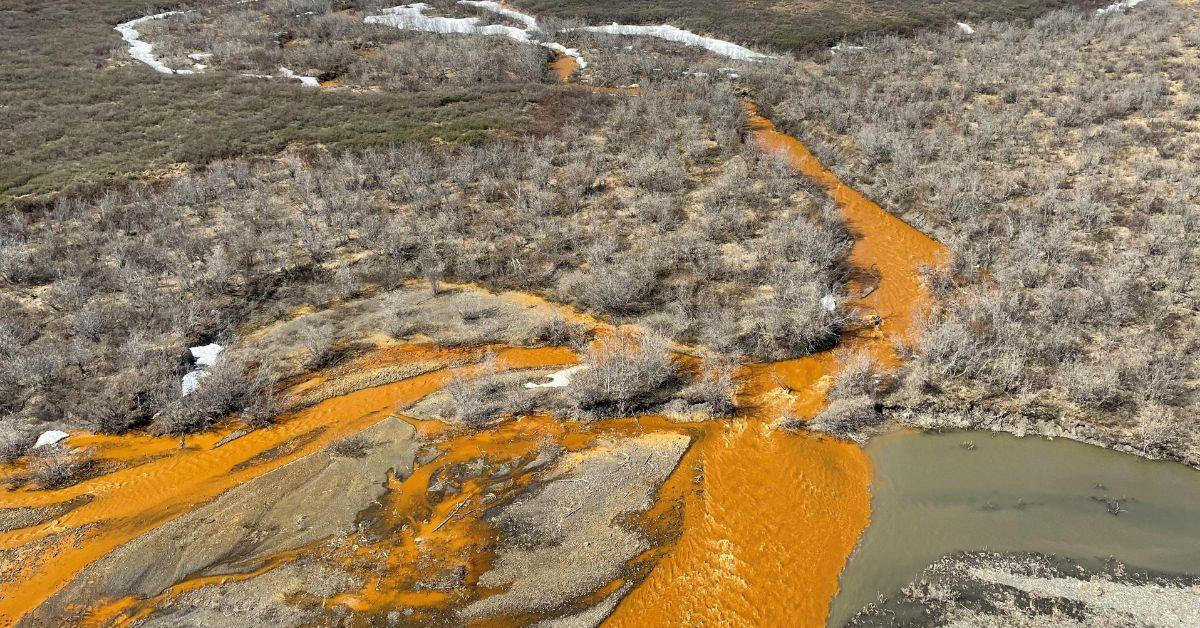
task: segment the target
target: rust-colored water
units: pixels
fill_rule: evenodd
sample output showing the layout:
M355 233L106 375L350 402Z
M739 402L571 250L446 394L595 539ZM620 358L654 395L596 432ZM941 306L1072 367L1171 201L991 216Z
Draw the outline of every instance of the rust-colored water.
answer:
M580 67L576 58L570 55L560 54L549 64L550 69L561 83L568 83L574 74Z
M88 493L94 499L44 524L0 534L0 550L12 549L64 531L79 530L83 536L73 545L60 547L53 561L0 584L0 625L11 623L48 598L92 562L121 544L238 485L319 448L340 437L360 431L391 414L398 403L412 402L442 387L454 371L442 370L395 383L354 392L328 400L280 420L276 425L251 432L217 448L215 444L232 430L228 429L188 437L185 448L179 449L179 439L170 437L97 435L72 438L70 443L94 446L102 459L129 460L136 464L58 491L0 491L0 508L41 507L60 503ZM527 368L564 365L575 361L574 353L562 348L499 348L496 368ZM414 346L413 357L425 360L438 353L448 361L470 350L437 350L431 353L428 347ZM263 455L291 442L302 443L275 456Z
M869 511L869 464L855 445L775 429L758 420L746 420L714 425L697 446L696 461L701 470L697 489L686 496L681 538L644 581L628 595L605 625L619 627L686 625L772 626L821 624L837 587L837 576L866 523ZM680 467L680 471L691 481L693 469Z
M945 247L881 208L838 179L834 173L824 167L801 141L777 130L771 122L757 113L753 105L748 105L750 129L755 139L763 149L781 154L795 170L819 183L836 203L855 238L849 261L858 268L875 271L879 277L877 288L870 294L853 303L859 307L879 315L883 321L873 333L848 339L852 347L867 350L886 368L898 364L893 342L908 338L916 318L929 303L929 296L921 280L920 268L939 264L944 260ZM798 360L780 363L788 368Z
M490 563L495 534L480 518L484 496L500 499L531 479L520 466L548 443L576 451L591 444L599 433L689 430L698 440L661 490L659 504L639 518L646 530L664 534L682 518L675 543L649 551L630 567L641 583L623 600L607 623L614 626L697 624L818 626L824 623L841 568L869 519L869 464L857 446L773 427L783 413L809 418L819 412L838 365L831 351L800 359L745 367L741 417L683 427L655 418L575 424L540 416L508 422L492 431L454 435L438 424L418 423L419 433L435 440L442 455L403 479L391 478L389 496L368 519L375 523L353 543L322 550L322 556L365 577L364 589L343 595L334 601L367 614L400 607L426 609L432 618L438 610L484 593L471 587ZM0 583L0 623L20 617L70 580L82 567L119 545L238 484L376 422L400 404L417 399L443 386L452 372L448 369L331 399L216 449L214 445L227 431L192 437L181 451L176 440L145 436L75 438L73 443L94 445L102 458L137 462L127 468L64 490L0 492L0 507L53 505L86 493L96 498L47 524L0 535L0 549L13 548L64 530L89 528L75 547L65 547L51 568L24 574L17 582ZM853 335L842 344L868 352L886 367L898 363L894 343L908 337L914 318L929 299L919 280L919 267L937 263L943 248L840 182L800 142L780 132L751 108L751 132L765 150L779 151L796 170L820 183L837 203L856 238L850 261L879 275L876 290L851 304L882 317L876 328ZM569 350L500 350L498 368L522 368L568 364L577 359ZM370 367L403 360L452 360L454 352L427 347L377 352ZM413 586L437 569L464 568L468 590L434 591ZM479 461L491 471L474 475L445 496L429 492L432 483L469 461ZM156 602L124 599L100 610L99 617L136 618ZM260 454L304 436L310 439L283 456L259 460ZM167 595L208 583L182 582ZM541 299L506 294L544 307ZM285 556L266 562L265 569L289 559ZM605 589L612 592L625 584L622 578Z
M769 427L783 412L809 419L821 410L839 363L829 351L800 359L748 366L742 398L752 418L726 425L696 446L703 473L699 491L688 496L681 538L644 581L623 600L605 626L725 625L730 626L824 626L829 604L838 590L838 575L869 520L869 462L858 446ZM893 344L907 337L917 316L929 297L920 280L920 267L938 263L944 249L938 243L881 209L826 170L801 142L778 131L750 105L749 128L762 149L779 152L795 170L819 183L836 202L856 239L849 259L856 267L875 270L879 276L876 290L853 304L883 318L876 329L849 337L842 346L867 352L887 368L899 362Z

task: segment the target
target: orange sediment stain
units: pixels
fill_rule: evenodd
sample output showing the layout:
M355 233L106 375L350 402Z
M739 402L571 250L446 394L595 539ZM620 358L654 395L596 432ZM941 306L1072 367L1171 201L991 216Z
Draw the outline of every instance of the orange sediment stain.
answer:
M541 445L554 443L575 451L590 442L593 436L577 433L579 427L545 415L537 415L506 422L492 430L451 436L437 445L439 457L419 467L404 480L389 478L389 491L377 510L366 514L372 528L330 557L353 573L362 574L366 582L360 590L333 597L330 604L341 604L361 613L380 613L404 607L434 611L467 599L480 575L490 567L495 534L482 518L483 511L530 481L531 472L523 466L535 458ZM462 482L452 493L445 495L430 490L432 486L452 475L456 466L475 462L483 464L485 471ZM462 567L467 588L446 591L422 590L419 582Z
M51 506L87 493L94 499L46 523L0 534L0 550L14 549L64 531L81 531L81 539L69 546L60 547L53 561L0 584L0 625L13 623L46 600L89 564L118 546L214 498L226 490L319 449L341 436L356 433L393 414L397 404L411 403L441 388L454 373L471 367L435 371L409 379L336 397L282 418L273 426L256 430L216 448L216 443L232 432L232 428L187 437L185 447L180 449L178 437L89 435L72 437L71 444L93 446L100 458L141 462L60 490L40 491L25 489L0 491L0 508ZM573 352L562 348L524 349L495 347L496 368L505 369L558 366L576 361ZM300 446L276 456L260 456L290 442L301 442ZM429 359L428 347L414 347L409 358ZM480 349L455 351L443 349L433 351L444 357L457 353L481 354ZM397 360L405 360L404 352L398 352Z
M556 464L570 464L571 456L594 455L604 449L595 446L599 438L642 435L652 431L686 433L690 428L656 417L594 421L564 421L549 415L537 414L508 421L487 432L471 432L452 437L436 445L442 456L417 469L404 481L390 480L390 491L377 512L366 513L373 527L353 543L344 544L358 549L337 559L353 573L366 574L367 584L358 591L331 598L330 604L342 604L358 612L379 614L398 608L417 608L419 616L488 595L488 591L478 588L478 578L490 568L498 534L482 519L485 511L511 499L532 481L535 470L526 466L547 446L561 447L567 452ZM487 470L463 482L452 494L439 498L429 487L451 474L456 466L482 461ZM462 567L465 587L443 592L423 591L417 585L422 579Z
M624 599L604 625L612 627L716 624L734 626L769 625L824 626L830 602L838 591L838 576L870 518L870 465L865 454L858 446L808 434L772 429L771 423L784 414L811 419L826 405L825 394L840 366L830 350L809 357L744 367L745 384L739 397L749 418L714 428L696 447L695 462L702 471L697 490L687 494L681 537L645 580ZM849 259L855 267L877 271L880 281L873 292L851 303L882 318L875 331L848 335L839 346L854 351L865 351L887 369L900 363L894 343L908 339L917 316L930 301L920 276L921 267L940 263L945 248L842 183L798 140L780 132L748 102L750 133L764 150L779 152L796 171L818 182L835 201L856 238ZM682 464L675 474L694 472Z
M572 56L564 54L560 54L554 60L550 62L549 67L551 71L558 79L560 83L569 83L573 75L579 68L579 64L576 58Z
M856 445L771 428L761 421L743 420L713 425L696 447L694 462L701 469L695 489L685 496L682 534L666 556L621 603L605 625L617 627L685 625L822 625L829 602L838 590L837 576L868 520L870 467L865 456ZM693 465L682 465L675 471L692 483Z
M553 463L559 467L606 450L595 441L604 437L640 436L650 432L700 433L704 428L673 423L659 417L602 420L593 422L563 421L541 413L506 421L487 431L466 431L434 421L406 420L437 439L429 443L440 453L424 464L417 465L406 478L387 477L388 493L373 507L360 514L360 531L336 544L319 543L261 558L244 574L197 577L179 583L151 599L126 598L103 602L89 612L90 625L127 624L145 617L175 596L215 583L252 578L302 556L315 557L363 578L363 587L327 599L328 606L341 605L370 618L405 608L410 622L452 617L453 608L492 593L478 586L479 577L490 569L498 534L483 517L487 510L509 501L530 484L537 469L529 465L547 447L560 447L566 452ZM449 588L429 587L429 582L461 569L464 586ZM647 517L671 520L661 515L671 507L661 500ZM602 588L596 595L611 593L625 584L623 578ZM454 481L467 466L474 470L462 482Z
M882 320L875 334L846 338L850 347L868 350L885 368L899 364L893 342L908 339L917 316L929 305L930 297L921 279L921 268L942 263L946 252L944 246L886 211L840 180L834 173L823 166L816 157L800 140L778 131L770 121L760 115L752 104L748 104L750 132L762 148L782 155L795 170L820 184L836 203L855 238L849 260L855 267L878 272L879 286L870 294L854 301L855 305L878 314Z

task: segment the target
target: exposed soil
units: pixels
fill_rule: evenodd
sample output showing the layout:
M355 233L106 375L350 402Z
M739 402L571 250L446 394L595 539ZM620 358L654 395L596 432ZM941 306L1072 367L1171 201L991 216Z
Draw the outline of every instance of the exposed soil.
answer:
M1200 579L1134 570L1114 562L1102 570L1089 570L1068 559L1036 554L999 554L982 552L950 555L928 567L919 578L896 595L859 613L848 625L857 627L977 625L1000 626L1188 626L1200 621Z
M387 419L361 432L373 444L365 456L357 459L332 456L324 451L316 452L229 490L216 499L126 543L82 571L70 584L25 619L31 625L74 616L69 607L86 601L120 598L131 595L141 598L153 598L184 579L238 573L256 567L264 557L294 549L353 528L356 515L386 491L381 479L389 469L402 473L410 469L416 452L414 427L397 419ZM129 608L133 601L115 603L114 610Z

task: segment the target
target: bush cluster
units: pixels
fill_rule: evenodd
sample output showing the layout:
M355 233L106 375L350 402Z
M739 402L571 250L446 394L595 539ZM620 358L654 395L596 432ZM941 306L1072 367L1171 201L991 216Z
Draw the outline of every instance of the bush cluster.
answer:
M805 139L841 175L889 209L949 246L951 263L930 277L938 305L920 330L909 375L914 390L965 399L1022 400L1043 408L1047 402L1076 408L1104 429L1142 425L1149 411L1184 434L1195 434L1197 365L1200 361L1197 278L1200 225L1196 161L1200 154L1200 71L1200 22L1191 10L1168 3L1143 3L1126 15L1059 11L1027 24L981 24L973 37L955 31L866 38L864 50L833 55L817 70L779 65L762 68L755 81L779 122Z

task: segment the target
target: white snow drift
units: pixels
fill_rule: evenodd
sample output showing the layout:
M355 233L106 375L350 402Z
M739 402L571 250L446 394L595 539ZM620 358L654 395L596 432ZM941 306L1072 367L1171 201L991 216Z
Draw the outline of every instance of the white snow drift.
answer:
M384 9L380 15L366 16L365 22L390 26L403 30L413 30L444 34L467 34L504 36L523 42L531 42L528 30L504 25L479 25L479 17L455 18L424 15L424 11L430 7L424 3L415 3ZM491 9L480 4L481 8Z
M316 77L298 75L288 68L280 66L279 71L281 75L286 78L299 80L302 85L313 87L319 87L320 85L319 81Z
M848 52L854 52L866 50L866 46L855 45L851 45L843 43L838 43L830 48L831 53Z
M495 2L484 0L459 0L458 4L480 8L484 9L503 16L522 22L525 26L526 30L537 30L537 22L536 18L532 16L513 9L506 8Z
M63 431L57 430L51 430L41 433L34 444L33 449L56 444L67 438L69 434Z
M1115 3L1103 8L1097 9L1097 15L1104 15L1116 12L1120 12L1134 7L1142 2L1144 0L1123 0L1123 1Z
M456 18L424 15L429 6L422 2L388 8L378 15L366 16L365 22L386 25L401 29L447 34L451 33L505 36L518 41L537 44L575 58L581 68L588 65L579 51L554 42L542 42L534 36L540 32L535 17L488 0L458 0L458 4L480 8L509 18L524 24L524 29L503 25L480 25L477 17ZM648 26L615 24L583 27L575 30L629 36L645 36L701 48L732 59L751 60L771 58L766 55L724 40L706 37L669 25Z
M542 42L533 35L540 32L535 17L486 0L458 0L458 4L474 7L493 12L524 24L524 29L503 25L479 25L478 17L456 18L424 15L424 11L431 7L423 2L384 9L382 14L364 17L365 22L390 26L403 30L413 30L444 34L463 34L503 36L525 43L536 44L576 59L580 68L586 67L587 63L579 51L554 42Z
M131 57L148 65L157 72L168 74L191 74L194 70L175 70L162 63L153 53L153 44L140 39L140 33L136 27L147 22L186 12L182 11L168 11L146 16L118 24L115 28L129 45L129 53Z
M524 387L528 389L547 388L558 388L567 386L574 374L588 367L585 365L578 365L549 374L546 378L549 381L541 382L525 382Z
M614 23L609 25L582 27L583 31L620 35L653 37L667 41L703 48L719 55L734 59L745 60L757 60L771 57L727 41L706 37L666 24L657 26L643 25L625 25Z
M214 365L225 348L215 342L207 345L193 347L189 349L195 361L196 368L183 376L181 384L182 395L186 396L198 386L201 379L208 375L208 368Z

